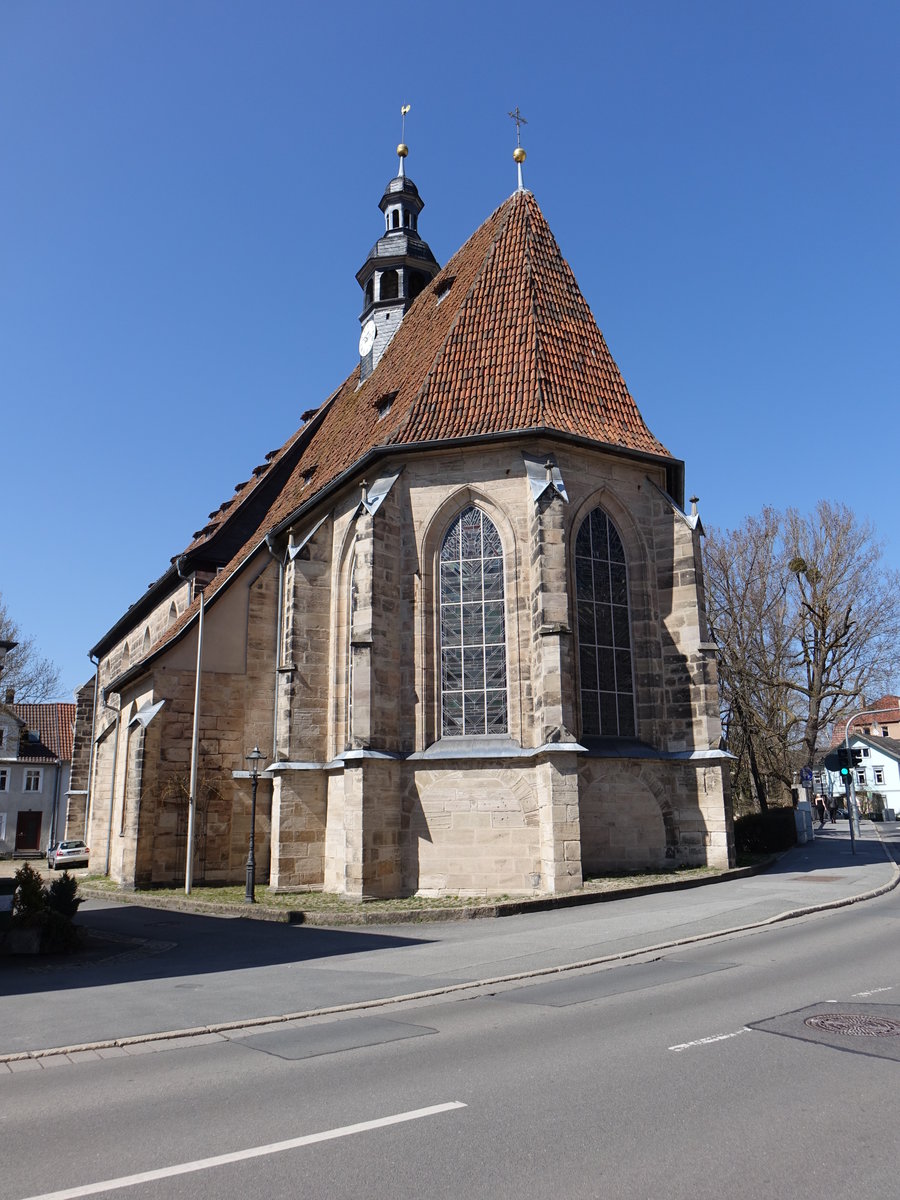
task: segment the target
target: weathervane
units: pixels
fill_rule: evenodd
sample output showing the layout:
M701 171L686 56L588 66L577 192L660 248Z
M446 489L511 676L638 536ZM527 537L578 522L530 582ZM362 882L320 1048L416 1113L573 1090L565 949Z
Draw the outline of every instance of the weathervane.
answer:
M403 161L408 154L408 147L405 142L405 119L411 107L409 104L401 105L401 140L397 147L397 153L400 159L400 168L399 173L401 177L405 174Z
M517 146L513 153L514 160L517 164L518 174L518 190L524 190L522 171L522 164L526 158L526 151L521 147L520 136L520 126L527 123L526 119L521 115L518 104L514 111L509 112L508 116L515 121L517 132Z

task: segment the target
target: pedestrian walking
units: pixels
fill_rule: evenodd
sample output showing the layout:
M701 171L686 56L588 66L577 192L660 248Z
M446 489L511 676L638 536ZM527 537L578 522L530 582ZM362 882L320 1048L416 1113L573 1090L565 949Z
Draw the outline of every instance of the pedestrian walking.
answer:
M817 794L814 802L819 821L820 828L824 828L826 821L826 808L824 800L821 794Z
M836 798L832 795L828 797L827 805L828 813L831 825L836 823L836 811L838 806Z

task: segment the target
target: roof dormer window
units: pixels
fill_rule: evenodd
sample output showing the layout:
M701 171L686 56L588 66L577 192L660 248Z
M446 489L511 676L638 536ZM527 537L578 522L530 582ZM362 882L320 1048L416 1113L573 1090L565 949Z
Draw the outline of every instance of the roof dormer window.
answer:
M436 286L435 290L437 305L440 305L450 291L455 278L454 276L447 276Z

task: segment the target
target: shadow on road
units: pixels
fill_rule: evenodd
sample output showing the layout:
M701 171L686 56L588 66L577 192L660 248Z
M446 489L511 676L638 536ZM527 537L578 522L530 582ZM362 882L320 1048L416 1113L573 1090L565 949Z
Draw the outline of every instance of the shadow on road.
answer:
M158 980L296 963L305 965L339 956L422 944L430 940L348 930L344 931L253 920L240 917L224 918L128 905L82 908L76 923L87 935L84 949L69 955L0 957L0 993L9 995L92 988L152 979Z

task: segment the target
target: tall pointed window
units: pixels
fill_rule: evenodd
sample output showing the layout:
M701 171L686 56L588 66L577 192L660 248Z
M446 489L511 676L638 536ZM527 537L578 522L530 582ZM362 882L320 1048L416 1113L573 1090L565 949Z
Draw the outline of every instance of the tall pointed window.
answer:
M456 518L443 543L440 558L440 615L442 736L500 734L508 730L503 561L499 532L486 514L472 505Z
M582 736L631 736L635 735L634 692L627 577L624 548L616 528L603 510L597 507L581 524L575 543L575 561L582 722Z

